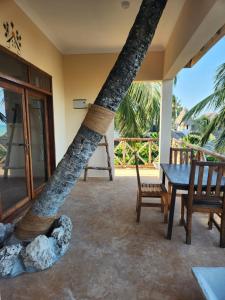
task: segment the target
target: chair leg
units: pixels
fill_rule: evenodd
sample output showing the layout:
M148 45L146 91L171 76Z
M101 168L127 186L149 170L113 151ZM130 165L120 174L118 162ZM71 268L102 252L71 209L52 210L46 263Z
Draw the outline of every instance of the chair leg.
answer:
M139 192L137 190L137 194L136 207L136 214L138 210L138 208L139 196Z
M185 222L184 217L184 201L182 196L181 199L181 216L179 224L181 226L183 226Z
M213 218L214 214L212 212L210 213L209 214L208 228L210 230L212 230L213 226Z
M88 170L89 169L85 168L84 173L84 181L87 181L87 176Z
M136 222L139 223L140 221L141 207L142 198L140 194L138 192L138 198L137 213L137 217Z
M188 208L187 211L187 217L186 232L186 244L191 244L191 239L192 223L192 213Z
M172 188L172 186L170 182L168 182L168 207L170 210L171 202Z
M164 210L164 200L162 196L161 198L161 211L163 214Z
M168 195L166 195L161 198L163 198L164 206L164 223L168 223Z
M221 216L221 221L220 236L220 246L221 248L225 248L225 212L224 210Z

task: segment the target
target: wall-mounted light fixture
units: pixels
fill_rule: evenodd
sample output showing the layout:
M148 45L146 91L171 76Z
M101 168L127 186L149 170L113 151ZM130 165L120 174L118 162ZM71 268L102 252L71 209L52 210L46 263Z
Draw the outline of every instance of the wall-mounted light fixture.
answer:
M124 9L128 9L130 5L130 1L128 0L121 0L121 7Z
M73 99L73 109L84 109L88 108L87 99Z

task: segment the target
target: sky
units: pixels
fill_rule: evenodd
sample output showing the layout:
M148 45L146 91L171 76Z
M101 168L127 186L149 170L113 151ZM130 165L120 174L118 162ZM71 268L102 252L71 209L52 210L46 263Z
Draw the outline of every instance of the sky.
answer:
M180 71L177 76L177 83L174 87L174 95L176 95L181 102L183 106L189 109L213 92L214 80L216 70L218 66L225 62L225 36L211 48L192 68L185 68Z

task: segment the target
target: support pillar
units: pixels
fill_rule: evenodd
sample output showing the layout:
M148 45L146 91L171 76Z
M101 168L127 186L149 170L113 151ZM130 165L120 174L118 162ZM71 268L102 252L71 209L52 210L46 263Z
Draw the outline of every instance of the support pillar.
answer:
M162 163L168 163L169 161L169 154L171 142L171 138L172 118L172 98L173 84L173 80L165 80L163 81L162 82L162 93L160 107L160 124L159 145L159 162Z

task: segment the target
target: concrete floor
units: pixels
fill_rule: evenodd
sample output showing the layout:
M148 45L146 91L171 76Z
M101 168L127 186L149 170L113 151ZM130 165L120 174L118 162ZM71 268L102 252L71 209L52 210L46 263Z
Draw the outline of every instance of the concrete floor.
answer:
M173 240L169 241L164 238L166 227L162 222L162 215L158 209L150 208L144 208L141 217L141 223L137 226L135 219L136 177L117 177L113 183L106 180L89 179L86 183L80 181L62 208L62 213L68 214L72 219L74 226L72 241L70 249L62 259L48 271L32 274L26 274L16 278L1 280L0 286L1 292L1 300L24 300L29 299L36 300L93 300L97 299L114 300L202 300L203 298L191 273L191 266L225 266L225 250L218 247L219 235L215 228L209 232L206 226L207 218L196 214L193 226L193 244L189 246L184 243L185 236L183 228L178 226L179 212L177 204Z

